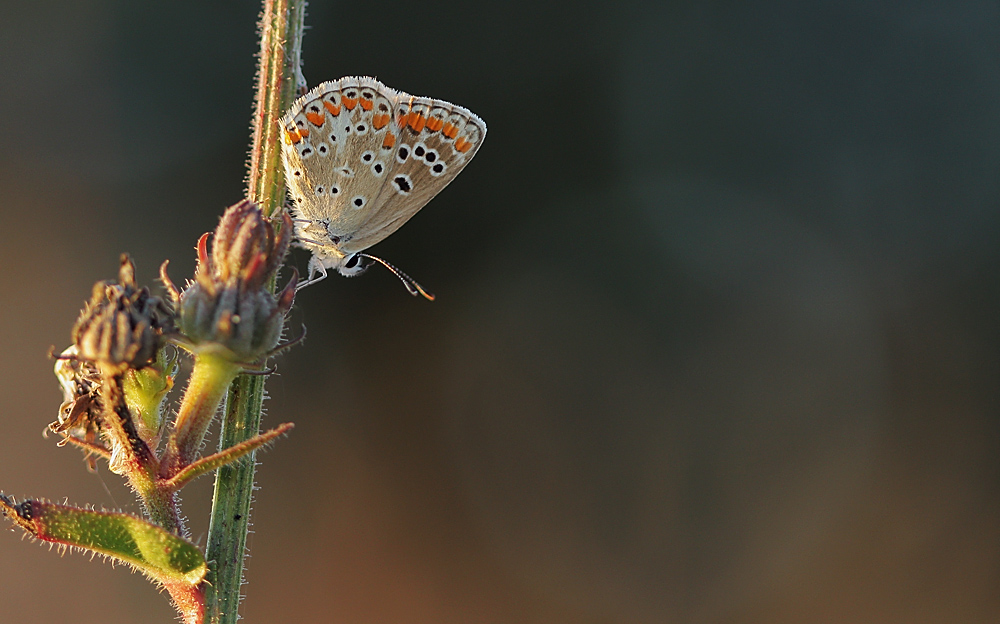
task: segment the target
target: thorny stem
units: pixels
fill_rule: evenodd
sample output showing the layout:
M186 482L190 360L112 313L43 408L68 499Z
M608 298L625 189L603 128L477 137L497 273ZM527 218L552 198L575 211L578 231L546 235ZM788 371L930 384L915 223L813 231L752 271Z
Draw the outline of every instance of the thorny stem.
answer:
M259 25L261 41L258 63L256 105L253 119L254 133L249 163L248 195L269 217L277 214L286 200L280 158L280 130L277 121L296 96L299 85L301 44L304 26L305 0L264 0L261 20ZM217 471L206 557L211 564L206 587L207 621L213 624L235 624L237 619L255 466L254 452L234 464L222 467ZM253 438L259 432L265 376L239 375L230 388L220 436L220 450ZM269 287L274 291L273 279Z

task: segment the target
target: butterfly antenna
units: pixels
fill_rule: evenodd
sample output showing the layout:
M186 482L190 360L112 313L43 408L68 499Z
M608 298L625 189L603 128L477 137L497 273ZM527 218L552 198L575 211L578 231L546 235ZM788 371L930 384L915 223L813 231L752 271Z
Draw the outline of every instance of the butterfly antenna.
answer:
M381 264L389 270L404 283L404 285L410 294L414 296L420 294L428 300L433 301L436 297L425 290L418 283L403 272L388 262L380 258L367 254L362 253L358 256L373 260Z

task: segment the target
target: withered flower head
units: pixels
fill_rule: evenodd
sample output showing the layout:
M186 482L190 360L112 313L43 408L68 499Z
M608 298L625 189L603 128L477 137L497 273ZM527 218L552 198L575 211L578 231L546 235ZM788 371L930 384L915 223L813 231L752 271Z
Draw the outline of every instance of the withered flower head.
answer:
M62 433L74 428L89 429L93 423L96 427L102 410L100 403L101 378L98 370L89 362L79 359L77 347L73 345L64 350L55 362L54 371L63 392L64 402L60 405L58 420L49 425L49 429L56 433Z
M134 265L127 254L122 254L118 283L107 281L98 282L94 287L91 300L86 304L72 331L72 337L80 358L106 366L123 368L140 368L152 362L162 342L162 335L173 331L173 321L171 311L159 298L151 295L147 287L139 288L135 282Z
M96 469L96 459L90 453L103 451L110 456L111 451L101 438L104 408L101 398L102 379L99 372L91 363L78 358L77 348L74 344L65 350L56 359L54 371L63 391L64 401L60 406L57 420L48 425L48 430L61 436L60 447L72 441L87 450L87 459L88 469L93 473Z
M165 264L160 274L175 298L181 332L193 343L194 349L224 347L236 361L247 362L258 360L277 345L283 325L285 315L292 305L297 274L277 297L269 291L267 284L274 277L289 247L292 229L287 213L283 214L283 225L277 233L255 203L244 200L227 209L215 231L210 255L208 251L208 233L202 236L198 244L198 263L194 281L182 293L173 287L165 273Z

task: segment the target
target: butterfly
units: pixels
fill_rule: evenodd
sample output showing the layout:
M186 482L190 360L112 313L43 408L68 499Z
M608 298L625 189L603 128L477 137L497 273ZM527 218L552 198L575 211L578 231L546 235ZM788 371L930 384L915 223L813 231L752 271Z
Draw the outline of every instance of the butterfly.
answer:
M283 132L283 160L296 237L300 245L312 253L304 286L325 279L330 268L347 277L362 273L374 261L384 265L401 279L411 294L434 299L420 285L387 262L363 252L397 230L455 178L475 156L487 132L484 121L467 109L441 100L415 96L395 90L370 77L348 77L320 84L296 100L281 120Z

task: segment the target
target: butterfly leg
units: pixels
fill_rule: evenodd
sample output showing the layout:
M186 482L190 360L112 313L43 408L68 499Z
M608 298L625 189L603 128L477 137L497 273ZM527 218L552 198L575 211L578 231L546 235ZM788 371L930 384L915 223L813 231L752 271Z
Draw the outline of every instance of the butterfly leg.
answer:
M326 269L321 263L316 261L315 257L310 260L308 268L308 279L298 283L296 287L296 292L298 292L307 286L317 283L326 278L328 274ZM313 276L318 273L317 277Z

